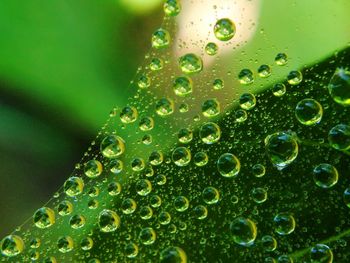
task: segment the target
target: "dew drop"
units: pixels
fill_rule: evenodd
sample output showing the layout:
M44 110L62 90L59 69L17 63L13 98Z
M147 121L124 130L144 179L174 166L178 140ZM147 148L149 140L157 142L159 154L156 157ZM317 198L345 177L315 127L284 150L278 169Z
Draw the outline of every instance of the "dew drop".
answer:
M186 74L190 74L197 73L201 71L202 71L203 65L202 58L192 53L189 53L179 58L179 65L182 72Z
M215 123L211 122L207 122L201 126L199 133L201 140L206 144L211 144L215 143L220 140L221 135L221 131L219 126Z
M330 144L334 149L339 150L346 150L350 149L350 126L345 124L338 124L331 129L328 134L328 140Z
M254 81L254 77L253 72L249 69L242 69L238 75L239 82L244 85L252 84Z
M182 249L179 247L168 247L160 252L160 262L163 263L187 263L187 258L186 254L183 249Z
M72 197L78 195L82 193L84 188L84 181L79 177L69 177L64 184L64 190L67 195Z
M208 55L212 56L216 55L218 51L218 47L215 43L211 42L210 42L208 43L207 43L205 47L205 51Z
M257 234L257 229L255 224L252 220L241 217L237 218L231 222L230 226L230 230L233 237L234 242L240 245L245 246L250 246L255 241Z
M292 72L291 70L287 76L287 80L290 85L297 85L302 82L303 77L301 72L296 70L293 70Z
M167 98L162 98L156 102L156 113L161 116L166 116L172 114L174 111L174 104L172 100Z
M225 177L236 177L240 170L240 162L235 155L234 155L230 153L223 153L219 158L217 162L217 167L220 174Z
M114 135L108 135L110 136L106 136L102 141L100 145L100 150L103 156L107 157L108 158L115 158L123 154L125 150L125 145L123 140L121 137Z
M329 164L325 163L323 163L316 166L313 171L313 178L316 185L322 188L326 189L331 187L335 185L338 181L338 173L337 169L333 166Z
M98 221L99 227L102 232L112 232L119 228L120 224L120 219L116 212L106 209L102 211L101 211L99 215Z
M15 256L21 253L24 249L24 243L21 237L20 237L16 235L9 235L2 239L1 244L1 252L4 256L11 257Z
M153 33L152 38L152 46L157 49L160 49L165 48L169 46L171 40L170 35L168 31L162 28L160 28Z
M294 230L296 225L294 217L289 213L281 212L283 213L279 213L274 217L275 231L277 233L280 235L287 235L291 234Z
M50 208L46 207L42 207L35 212L33 217L33 221L37 228L47 228L51 226L55 223L55 215L54 211Z
M313 99L304 99L300 101L299 101L295 109L295 115L298 121L302 124L307 126L314 125L318 124L321 120L323 115L323 110L321 104L317 101Z
M57 244L58 250L62 253L66 253L72 251L74 247L74 243L72 238L69 236L65 236L58 239Z
M103 168L102 164L99 161L95 160L91 160L86 163L85 162L84 171L85 175L90 178L95 178L99 176L102 172Z
M175 164L180 167L188 165L191 160L191 153L188 148L184 147L179 147L175 149L172 154L172 159Z
M176 95L181 96L185 96L192 93L193 86L192 81L189 77L183 76L181 77L177 77L174 82L173 85L173 89Z
M214 34L217 39L221 41L227 41L231 39L232 39L236 32L236 28L235 25L230 19L226 18L222 18L217 21L214 27Z
M284 168L293 162L296 158L298 154L298 144L295 138L291 135L285 132L279 132L269 135L265 138L265 145L267 153L268 154L273 165L280 169Z
M328 90L330 94L334 101L344 106L349 106L350 104L350 71L345 70L345 69L340 68L336 70L331 79L328 86Z

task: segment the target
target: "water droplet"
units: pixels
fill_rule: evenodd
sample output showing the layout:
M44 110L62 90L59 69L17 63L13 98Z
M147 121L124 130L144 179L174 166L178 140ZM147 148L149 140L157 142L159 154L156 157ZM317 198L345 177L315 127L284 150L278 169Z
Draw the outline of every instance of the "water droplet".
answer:
M138 115L137 111L135 107L133 107L127 106L123 108L120 114L120 118L122 122L127 124L130 123L135 122L138 116Z
M270 66L269 66L265 64L261 65L258 69L258 75L262 78L266 78L270 76L271 74L271 70Z
M218 47L215 43L211 42L210 42L205 46L205 50L208 55L212 56L216 55L218 51Z
M72 238L69 236L65 236L58 239L57 244L58 250L62 253L66 253L72 251L74 247L74 243Z
M92 199L90 200L89 200L88 204L88 208L91 209L96 209L98 207L98 203L99 204L97 200L93 199Z
M47 257L44 259L44 263L57 263L57 262L56 258L51 256L52 257Z
M55 223L55 215L54 211L50 208L46 207L42 207L35 212L33 217L33 221L37 228L47 228L51 226Z
M30 253L30 258L33 262L34 261L38 260L40 256L39 252L35 251L34 251Z
M138 172L142 171L145 167L145 163L143 159L141 158L134 158L131 163L131 166L132 170Z
M329 83L328 88L330 94L334 101L344 106L349 106L350 104L350 71L343 69L340 68L335 71Z
M155 208L160 207L162 202L161 198L157 195L151 195L149 201L151 206Z
M63 201L62 201L58 204L57 209L59 215L64 216L71 214L73 210L73 206L71 202L65 200Z
M211 204L215 204L219 201L220 197L219 191L215 188L210 186L205 188L202 193L203 199L205 203L211 205Z
M166 0L163 7L164 9L165 14L169 16L176 16L180 13L181 9L181 6L179 0Z
M124 166L122 161L117 159L114 159L110 161L109 166L111 172L115 174L119 174L123 170Z
M103 168L102 164L99 161L95 160L91 160L86 163L85 162L84 171L85 175L90 178L95 178L99 176L102 172Z
M317 124L321 121L323 114L323 110L321 104L317 101L313 99L304 99L300 101L299 101L296 107L295 111L295 115L297 119L301 124L306 125L308 126Z
M261 242L262 245L265 251L270 252L274 251L277 247L277 242L275 238L269 235L266 235L262 237Z
M150 164L156 166L161 164L163 162L164 158L163 154L161 153L163 152L158 151L154 151L150 154L149 158L149 162L152 163Z
M153 137L149 134L147 134L143 136L141 140L142 140L142 143L146 145L150 145L152 143L153 139Z
M316 185L322 188L329 188L335 185L338 181L338 173L337 169L333 166L329 164L325 163L323 163L316 166L313 171L313 178Z
M202 205L197 205L195 208L194 206L193 213L195 217L196 218L200 220L202 220L206 218L208 214L208 211L206 207Z
M183 73L188 74L197 73L201 71L202 71L203 65L201 57L198 56L192 53L190 53L180 57L179 62L180 68Z
M174 163L178 166L184 166L188 165L191 160L191 153L188 148L184 147L179 147L175 149L172 154L172 159Z
M145 196L149 194L152 190L152 185L150 181L146 179L140 179L136 184L136 189L137 193L141 196Z
M254 188L251 193L252 198L254 201L255 202L259 204L265 202L267 199L267 193L265 189L260 187L256 187L258 188Z
M328 140L330 144L334 149L341 150L346 150L350 149L350 126L345 124L338 124L331 129L328 134Z
M217 162L217 167L220 174L225 177L236 177L240 170L240 162L235 155L234 155L230 153L223 153L219 158Z
M233 237L234 242L240 245L245 246L250 246L255 241L257 234L257 229L255 224L252 220L241 217L239 217L232 221L230 225L230 230Z
M179 212L183 212L187 210L189 206L189 201L186 197L182 196L177 196L179 197L176 197L174 201L174 205L175 209Z
M125 251L125 255L129 258L134 258L138 255L138 251L139 251L138 247L135 243L129 242L131 243L126 244L124 250Z
M197 152L194 156L193 158L195 165L200 166L198 167L205 166L208 162L208 155L204 152Z
M2 239L1 244L1 252L4 256L11 257L15 256L21 253L24 249L24 243L21 237L20 237L16 235L9 235Z
M121 191L121 187L120 183L116 182L113 182L109 184L107 188L109 195L114 196L119 195Z
M80 243L81 249L85 251L86 251L90 250L93 246L93 241L90 237L86 237L82 239Z
M91 197L95 197L99 195L99 191L100 192L98 187L94 186L90 188L88 192L88 195Z
M253 173L255 177L259 178L264 176L266 171L265 167L263 166L265 165L259 164L255 164L252 168L252 173Z
M253 72L249 69L242 69L238 75L239 82L244 85L252 84L254 81L254 77Z
M275 63L280 66L286 65L288 61L287 55L284 53L278 53L275 58Z
M222 18L217 21L214 27L214 32L215 36L218 40L225 41L232 39L236 32L236 28L235 25L230 19L226 18Z
M293 263L293 260L290 256L286 255L282 255L278 257L278 263Z
M224 81L221 79L215 79L213 82L213 86L214 90L219 90L224 88Z
M343 198L344 202L348 207L349 209L350 207L350 187L349 187L347 188L346 188L343 194Z
M38 238L33 238L30 243L30 247L36 249L34 248L39 248L41 244L41 240Z
M256 104L256 100L255 96L251 93L245 93L240 96L239 101L240 107L245 110L250 110L254 108Z
M148 131L153 129L154 125L154 121L153 118L149 117L144 117L140 120L139 125L140 130L144 131Z
M138 83L137 83L139 88L148 88L151 84L151 79L146 75L141 75L139 78Z
M169 46L171 40L170 35L168 31L162 28L160 28L153 33L152 38L152 46L157 49L165 48Z
M144 206L140 208L139 212L140 216L143 220L147 220L151 218L153 214L153 210L148 206Z
M169 224L171 220L171 215L167 212L163 211L159 214L158 219L160 224L165 225Z
M235 118L236 122L240 123L246 121L248 117L248 115L246 111L242 109L239 109L235 111Z
M69 177L64 184L64 190L67 195L72 197L78 195L82 193L84 188L84 181L79 177Z
M201 126L199 134L202 141L206 144L211 144L215 143L219 140L221 136L221 132L220 128L217 124L212 122L207 122L209 123L206 123Z
M286 86L282 83L277 83L273 85L272 91L274 96L279 97L283 96L286 92Z
M143 243L145 245L150 245L154 243L156 239L156 232L150 227L146 227L148 228L144 228L140 231L139 238L142 244Z
M178 133L178 138L179 142L186 144L192 141L193 137L193 133L190 129L184 128L185 129L181 129Z
M108 135L110 136L106 136L102 141L100 145L100 150L103 156L107 157L108 158L115 158L119 156L124 153L125 149L125 145L123 140L121 137L114 135Z
M186 103L182 103L179 107L179 111L182 113L188 112L189 108L189 105Z
M333 255L332 251L327 245L321 244L316 244L315 246L311 248L310 253L310 258L312 263L320 262L323 263L332 263L333 261Z
M150 69L153 71L158 71L162 69L164 65L164 63L162 59L158 58L153 58L151 61L150 65Z
M186 254L183 249L182 249L179 247L168 247L160 252L160 262L163 263L187 263L187 258Z
M161 116L166 116L172 114L174 111L174 104L172 100L171 99L163 98L156 102L156 113Z
M78 229L83 227L84 226L86 221L84 217L81 215L75 215L71 217L69 221L70 226L74 229Z
M106 209L105 209L99 213L98 223L101 231L104 232L112 232L119 228L120 224L120 219L116 212Z
M287 77L287 80L290 85L297 85L302 82L303 77L301 72L296 70L292 70L294 71L290 71Z
M181 96L185 96L191 93L192 93L193 86L192 81L189 77L183 76L181 77L177 77L174 82L173 85L173 89L176 95Z
M280 235L287 235L291 234L294 230L296 225L294 217L289 213L288 213L283 212L278 214L274 217L275 231L277 233Z
M217 116L220 112L220 105L217 99L209 99L205 101L204 101L202 105L202 114L206 117L210 118L211 117Z
M124 214L131 214L135 211L137 206L135 201L133 199L129 198L125 199L124 199L121 205L122 210Z
M285 132L279 132L269 135L265 138L265 144L266 150L268 154L273 165L280 169L284 168L293 162L296 158L298 154L298 144L295 138L291 135Z

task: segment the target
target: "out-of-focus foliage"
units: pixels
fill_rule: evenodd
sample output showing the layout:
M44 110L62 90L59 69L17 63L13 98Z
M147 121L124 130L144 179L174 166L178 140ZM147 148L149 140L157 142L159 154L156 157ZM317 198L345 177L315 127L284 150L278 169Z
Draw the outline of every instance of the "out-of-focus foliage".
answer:
M133 7L139 6L137 13L126 4L116 0L96 1L92 0L66 1L47 1L43 0L29 1L5 0L0 2L0 154L1 161L0 172L1 185L0 206L3 215L0 220L1 229L0 233L4 234L30 216L33 210L47 200L62 183L80 157L87 144L104 121L107 114L114 105L122 105L128 95L127 88L136 68L141 61L144 54L150 46L149 33L160 23L161 15L158 9L143 8L142 3L134 3Z

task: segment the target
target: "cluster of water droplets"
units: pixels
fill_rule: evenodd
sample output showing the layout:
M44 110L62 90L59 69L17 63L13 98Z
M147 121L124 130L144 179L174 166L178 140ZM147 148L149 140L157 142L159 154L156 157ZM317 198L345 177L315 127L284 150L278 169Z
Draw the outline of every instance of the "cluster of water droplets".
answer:
M340 67L335 68L328 80L327 88L302 86L306 78L303 72L292 68L281 82L270 83L271 89L259 95L248 88L254 85L256 77L267 80L280 67L288 67L288 56L282 52L275 55L273 65L262 64L255 69L243 68L228 76L245 90L228 103L225 97L234 87L222 73L205 69L204 56L219 57L221 44L234 40L237 31L234 18L218 18L210 30L217 40L204 42L202 54L186 53L173 58L175 17L181 13L181 3L176 0L166 0L164 4L165 23L151 35L152 50L146 57L146 65L138 70L136 79L130 85L136 91L125 107L112 109L110 118L63 186L49 203L35 212L31 222L1 240L2 261L14 259L14 262L38 261L43 262L116 262L134 259L140 262L214 262L219 255L223 262L239 258L242 263L253 259L268 262L292 262L297 257L306 257L313 262L333 262L333 251L325 244L314 244L319 241L310 235L310 240L299 239L300 233L311 232L318 225L304 222L303 211L310 209L308 204L295 206L293 202L296 198L311 202L306 192L287 188L302 184L328 195L331 188L335 188L342 175L336 167L349 161L350 139L350 126L346 119L350 102L350 71ZM342 202L336 206L350 207L350 188L342 188ZM293 255L293 251L308 247L308 253ZM323 137L312 137L314 129L319 129ZM334 121L331 110L343 113ZM211 80L206 83L200 80L202 75ZM311 160L310 154L318 151L319 155Z

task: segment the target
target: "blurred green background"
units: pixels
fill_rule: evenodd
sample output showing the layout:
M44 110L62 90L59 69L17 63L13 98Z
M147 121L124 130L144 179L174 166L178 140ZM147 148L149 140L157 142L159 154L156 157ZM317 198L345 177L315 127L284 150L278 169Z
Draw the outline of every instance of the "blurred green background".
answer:
M0 235L3 236L32 216L33 211L44 204L63 183L106 119L113 105L122 105L128 95L127 87L143 57L150 46L150 36L153 30L161 24L163 14L160 0L111 0L97 1L93 0L57 1L35 0L31 1L3 0L0 4L0 174L1 181L0 188Z

